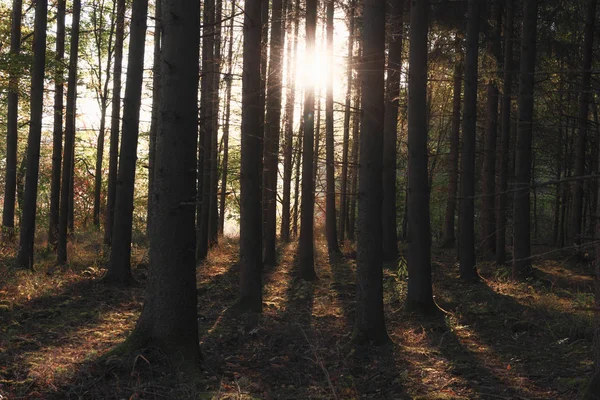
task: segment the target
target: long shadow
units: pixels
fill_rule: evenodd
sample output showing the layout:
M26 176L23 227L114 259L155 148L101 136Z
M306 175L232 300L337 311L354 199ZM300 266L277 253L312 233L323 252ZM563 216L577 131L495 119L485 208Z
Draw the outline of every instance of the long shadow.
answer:
M337 260L331 263L332 276L333 280L330 287L336 292L336 296L342 308L347 325L351 327L354 321L355 309L356 285L356 274L355 270L352 266L352 260L345 257Z
M450 294L443 300L442 306L447 309L452 309L461 325L468 326L477 336L482 345L489 347L502 363L510 368L513 373L526 378L541 391L552 389L555 393L565 389L558 386L562 378L577 379L588 374L586 367L573 358L573 354L584 349L590 345L592 336L590 324L583 316L570 314L557 310L551 304L535 303L535 289L527 288L533 293L517 301L514 297L496 292L484 281L477 284L471 284L460 281L456 273L446 268L437 268L435 273L437 287L448 285L444 293ZM504 380L498 383L513 393L519 393L519 383ZM450 331L447 336L456 348L460 342ZM497 382L490 371L486 377L491 382ZM458 353L473 358L467 350ZM449 350L447 354L450 360L455 352ZM476 362L469 358L468 362Z

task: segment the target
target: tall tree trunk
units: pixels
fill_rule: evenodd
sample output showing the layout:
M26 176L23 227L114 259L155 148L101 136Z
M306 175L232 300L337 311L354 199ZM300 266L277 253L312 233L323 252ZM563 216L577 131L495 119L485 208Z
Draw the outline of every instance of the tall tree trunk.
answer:
M37 0L35 8L34 36L32 70L31 75L30 118L30 125L27 149L27 163L22 216L20 223L20 238L19 251L17 257L17 267L33 269L34 257L34 248L35 226L40 152L43 111L44 83L44 78L46 54L47 5L47 0Z
M226 83L225 104L225 121L223 131L223 152L222 169L219 219L219 232L222 236L224 232L225 210L225 206L227 187L228 163L230 118L231 114L231 97L232 79L233 57L233 36L236 11L236 0L232 0L228 42L227 69L227 74L225 78Z
M158 126L158 115L160 107L161 87L161 78L160 74L161 62L161 30L162 0L155 0L154 36L153 53L152 107L151 114L151 123L149 133L148 177L148 191L147 214L147 234L149 235L151 230L154 189L154 175L156 170L155 165L156 161L156 146Z
M450 150L448 160L448 179L447 198L443 230L442 247L450 248L454 246L456 240L455 233L455 220L457 201L460 136L461 110L462 77L463 69L462 40L457 33L455 40L455 62L453 76L453 93L452 122L450 142Z
M61 171L62 153L64 101L64 73L65 33L66 0L59 0L57 4L57 13L56 20L57 24L56 33L56 49L55 58L56 66L55 77L54 110L53 139L51 183L48 240L48 244L54 248L57 244L59 224L60 191Z
M385 0L363 0L363 55L361 64L362 106L362 120L361 125L358 208L357 272L356 319L353 335L356 342L381 344L389 342L389 337L386 331L383 302L383 277L381 248L382 232L382 204L383 190L382 185L383 155L383 123L385 108L384 81L385 65Z
M408 126L409 176L408 207L410 211L408 215L409 236L408 269L409 281L406 306L408 310L424 313L432 313L437 309L433 300L431 270L431 242L429 202L427 134L427 71L428 1L421 1L412 4L411 10L410 29Z
M153 206L153 218L150 245L150 271L145 303L136 327L129 340L140 348L157 347L175 364L197 367L201 358L198 342L197 315L196 308L197 298L195 264L194 214L197 125L197 94L199 46L199 2L191 1L163 0L161 20L162 30L161 94L159 123L156 152L156 167ZM140 33L139 26L132 26L133 34ZM140 0L134 0L134 13L136 4ZM127 136L124 125L124 141Z
M256 132L261 132L262 120L265 113L260 102L261 90L261 65L262 3L266 0L246 0L244 12L245 16L244 27L242 93L241 163L240 176L241 191L240 214L240 297L237 305L244 311L251 311L260 312L262 308L262 233L261 180L262 136Z
M461 278L469 280L477 279L475 252L474 212L475 161L476 141L477 88L478 71L479 25L479 0L469 0L468 7L467 41L465 71L464 106L463 129L463 137L461 161L461 178L460 222L459 261Z
M108 183L106 212L104 224L104 245L112 245L112 239L116 193L118 164L119 142L121 97L122 77L123 44L124 40L124 27L126 0L117 0L117 10L115 40L115 57L113 79L112 108L111 116Z
M9 87L7 99L8 106L7 119L7 133L5 182L4 195L2 228L3 226L3 238L12 240L14 233L15 202L17 175L18 122L18 93L19 77L15 70L17 68L11 68L9 72ZM10 56L16 61L21 49L21 30L22 8L22 0L13 0L11 19L11 37ZM57 47L59 40L59 33L57 29ZM59 15L56 16L58 20L60 16L60 3L59 5ZM59 53L57 48L57 57Z
M346 92L345 105L343 138L341 187L340 200L340 223L339 227L340 241L344 242L346 235L346 229L349 217L348 215L349 207L348 184L350 133L350 123L352 112L351 106L353 79L352 73L353 69L354 35L355 13L356 2L353 0L350 5L348 19L348 44L347 67L347 88Z
M294 205L293 208L293 224L292 228L293 232L293 236L296 238L298 235L299 208L300 181L302 158L303 141L304 133L304 117L302 114L299 129L299 131L296 148L295 165Z
M585 24L585 28L583 48L583 64L581 82L581 91L579 97L577 127L577 133L575 167L574 175L576 177L585 175L585 163L587 143L587 130L590 95L590 88L591 70L593 55L594 26L596 15L596 0L588 0L586 10L587 18ZM584 180L574 182L572 187L571 228L571 235L573 242L577 246L581 245L583 213Z
M538 8L537 0L524 0L523 7L523 22L521 40L520 73L519 80L518 117L515 169L515 182L514 205L514 238L513 277L525 277L531 275L532 271L530 256L531 252L530 239L530 192L532 149L532 142L534 99L534 95L536 48L537 12Z
M121 285L127 285L131 283L131 247L134 193L137 155L137 146L139 131L139 122L144 63L144 57L148 0L134 0L132 7L132 19L130 31L130 37L128 61L128 69L124 101L123 120L123 132L119 157L119 169L116 196L112 250L105 280Z
M291 185L293 165L293 136L295 107L296 75L296 58L298 42L299 16L299 7L300 1L296 0L294 8L293 29L293 47L292 40L288 40L287 49L287 72L288 90L286 99L285 114L284 118L285 123L283 175L282 214L281 229L281 240L285 243L290 242L290 213ZM291 34L291 20L288 29ZM292 2L290 0L289 4L291 9Z
M349 218L347 228L347 236L350 241L354 241L355 239L357 193L358 185L359 154L360 132L360 127L362 118L361 103L361 84L356 84L357 88L354 103L355 104L354 109L352 143L352 176L349 200ZM359 41L358 58L360 60L362 56L362 45ZM360 82L360 71L358 71L357 83Z
M314 267L314 195L313 174L314 140L314 116L315 106L314 85L309 85L305 90L304 107L304 127L302 175L302 189L301 220L299 244L298 248L299 254L299 264L301 277L306 280L315 280L317 277ZM315 37L317 14L317 0L307 0L306 9L306 53L309 60L313 57L315 50Z
M277 206L277 190L279 155L279 141L282 95L283 53L283 35L284 31L282 22L283 10L282 0L273 0L272 7L270 38L269 66L267 89L266 118L265 122L263 154L264 158L263 183L263 197L264 245L263 260L266 265L274 265L276 261L276 228Z
M496 162L496 155L498 123L498 113L499 93L497 81L497 73L500 63L500 37L501 11L500 0L491 3L492 10L491 15L487 50L489 59L487 67L489 76L486 88L486 121L484 145L482 180L481 230L482 234L482 249L485 256L491 259L495 251L496 242L495 235L496 228L494 210L495 212Z
M196 256L197 261L204 260L208 254L211 182L211 151L214 131L213 117L214 63L214 37L213 33L215 4L215 0L207 0L204 4L203 12L202 53L200 120L200 151L198 161L198 174L199 196L201 200L199 207L199 219L196 227L197 231L196 235L197 239Z
M496 263L502 266L506 261L506 210L508 206L508 199L507 195L509 171L510 138L511 128L511 110L513 71L513 53L514 9L514 0L506 0L505 4L506 12L506 18L504 26L504 58L503 83L501 111L501 130L500 147L498 163L498 175L496 193L496 244L495 249Z
M334 147L334 127L333 104L333 67L334 61L333 57L334 13L334 4L333 0L327 0L326 13L327 49L328 66L329 64L326 94L326 236L329 254L331 255L340 253L337 235L336 199L335 186Z
M389 50L387 72L384 130L383 159L383 192L382 215L382 254L384 263L394 261L398 258L397 227L396 202L397 133L400 88L400 81L402 62L402 45L404 0L394 0L391 4L389 24L393 31L388 33L389 41Z

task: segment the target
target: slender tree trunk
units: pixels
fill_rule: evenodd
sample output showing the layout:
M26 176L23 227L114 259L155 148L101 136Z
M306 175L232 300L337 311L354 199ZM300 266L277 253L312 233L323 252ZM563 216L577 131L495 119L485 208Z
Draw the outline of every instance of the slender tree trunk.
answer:
M383 303L383 278L381 245L382 235L382 206L383 190L382 185L383 155L383 122L385 110L384 80L385 64L385 0L363 0L363 55L361 64L362 104L362 121L361 125L358 208L357 273L357 295L356 320L353 336L358 343L371 342L379 345L390 341L386 330Z
M314 195L313 174L314 140L314 117L315 105L314 86L310 85L305 89L304 108L304 131L303 148L302 179L302 191L301 220L299 244L298 248L299 252L299 264L301 277L306 280L315 280L317 277L314 267ZM315 52L315 37L317 14L317 0L307 0L306 9L306 53L309 60Z
M73 153L76 127L77 76L78 72L78 67L80 27L81 1L75 0L73 4L73 18L72 22L68 82L66 112L65 135L65 141L62 172L62 179L60 197L59 230L57 254L57 260L59 265L65 265L68 260L67 247L69 216L72 198L70 194L73 177L74 151Z
M353 121L352 150L352 175L349 205L349 219L347 227L347 236L350 241L355 241L356 213L358 181L359 159L360 127L362 118L361 89L360 85L357 86L355 101L355 111ZM361 59L362 55L362 44L359 43L358 59ZM360 82L360 78L357 76L357 82ZM359 70L358 75L362 74Z
M62 153L64 101L64 73L65 33L66 0L59 0L57 4L56 52L55 56L56 68L55 77L54 110L53 139L51 183L48 240L48 244L55 248L57 244L59 225L60 189Z
M270 52L267 93L264 147L263 194L264 247L263 258L265 265L274 265L276 261L276 242L277 190L279 155L279 140L282 97L283 51L283 7L282 0L273 0L271 22Z
M462 41L459 35L456 35L455 42L455 62L453 76L453 94L452 123L450 143L450 149L448 161L448 181L447 198L443 230L442 247L450 248L454 246L456 240L455 235L455 220L457 201L460 136L461 110L462 77L463 71Z
M232 0L231 14L230 19L228 43L227 70L227 74L225 78L226 83L225 104L225 120L223 132L223 154L222 169L219 219L219 232L222 236L224 232L225 210L225 206L227 187L228 161L229 141L229 134L231 110L230 102L231 102L232 75L233 61L233 34L236 11L236 1Z
M261 179L262 138L260 134L264 112L260 103L261 89L261 65L262 3L266 0L246 0L244 12L245 16L244 27L242 94L242 133L241 168L240 173L241 195L240 210L241 214L240 227L240 297L237 305L244 311L260 312L262 308L262 234Z
M349 153L350 139L350 122L352 113L351 104L352 96L353 78L352 74L353 68L354 34L355 14L356 1L352 1L349 8L348 23L348 44L347 67L347 86L345 102L342 160L341 190L340 197L340 225L339 227L340 241L344 242L346 235L346 229L348 222L348 205L349 201L348 190Z
M313 201L317 199L317 187L316 189L318 171L319 167L320 154L321 132L321 92L320 87L316 95L316 116L315 137L314 144L315 142L313 161L313 191L314 197Z
M151 229L154 188L154 175L156 170L155 166L156 154L156 148L158 125L158 115L160 107L161 89L161 78L160 74L161 62L161 32L162 28L161 24L162 4L162 0L155 0L154 36L153 53L153 66L151 123L149 133L148 177L148 191L147 214L147 233L149 237Z
M497 264L501 265L506 262L506 210L508 207L508 199L507 195L509 171L509 164L511 121L511 110L513 71L513 53L514 9L514 0L506 0L505 7L507 11L504 27L504 54L503 89L501 111L501 132L499 158L498 176L496 194L496 242L495 255Z
M119 169L116 196L112 250L105 281L127 286L132 281L131 270L131 245L135 178L137 155L137 146L139 131L139 122L144 64L144 57L148 0L133 0L128 61L128 69L125 92L123 116L123 132L119 157Z
M298 235L299 209L300 180L302 157L303 142L304 132L304 116L301 116L297 145L295 161L295 183L293 214L293 236L296 238Z
M197 299L195 265L194 212L197 127L197 93L199 46L199 2L191 1L163 0L161 20L163 48L161 62L161 94L159 123L156 152L156 167L153 206L153 218L150 245L150 271L145 303L136 327L129 340L140 348L158 347L174 365L197 367L201 358L198 342L197 315L196 307ZM139 34L142 29L134 25L131 34ZM124 128L124 141L126 138L126 122Z
M408 310L424 313L433 313L437 308L433 300L431 270L431 238L430 225L427 147L427 71L428 1L421 1L412 4L411 11L410 29L408 127L409 168L408 217L409 231L408 273L409 281L406 306Z
M590 88L591 70L593 55L594 26L596 15L596 0L587 0L586 17L583 49L583 70L581 80L581 90L579 98L577 126L577 131L575 167L574 176L581 176L585 175L585 165L587 142L587 130L590 95ZM583 216L584 181L576 181L572 187L571 220L571 234L573 242L576 246L581 245L582 226ZM578 254L581 254L578 248Z
M468 280L477 279L478 275L476 270L475 247L474 216L475 212L474 205L475 165L476 135L477 91L478 69L479 27L479 0L469 0L468 7L467 41L465 71L464 107L462 155L461 167L460 234L459 250L460 272L461 278Z
M27 164L22 217L20 222L20 238L19 251L17 257L17 266L22 268L33 269L34 257L34 246L36 210L37 197L42 124L43 113L44 79L46 52L47 0L37 0L35 8L34 35L33 56L31 76L30 119L30 125L27 149Z
M119 133L120 129L122 73L123 46L124 36L124 25L126 4L125 0L117 0L117 10L115 40L115 57L113 79L113 86L110 137L109 160L108 188L107 193L107 204L104 225L104 244L108 246L112 244L112 239L116 193L118 164L119 144Z
M293 47L292 40L288 40L287 51L288 90L287 94L284 120L286 121L284 142L284 159L282 207L281 236L281 240L285 243L290 242L290 211L291 185L293 165L293 137L295 106L296 79L295 78L296 70L295 66L298 41L299 17L299 7L300 1L296 0L294 10ZM291 34L291 20L289 29ZM292 3L290 0L290 9Z
M397 227L396 203L397 139L398 112L400 91L400 79L402 63L402 45L404 0L394 0L391 4L389 24L393 31L388 33L389 41L389 48L386 89L386 102L384 126L383 165L383 174L382 235L382 254L384 263L394 261L398 258Z
M14 233L15 202L17 175L18 122L18 94L19 76L12 67L9 72L9 89L7 99L8 106L7 121L7 133L5 183L2 226L3 228L3 239L12 240ZM11 19L11 38L10 55L15 61L21 50L21 30L22 8L22 0L13 0ZM59 40L59 34L57 30L57 47ZM60 15L56 15L58 20ZM57 50L57 57L59 53Z
M530 191L532 151L532 142L534 98L534 79L536 51L537 12L538 8L537 0L524 0L523 7L523 18L520 65L518 111L518 122L515 167L515 186L517 190L514 194L514 240L513 277L525 277L532 274L530 254L531 254L530 237L531 232L530 215Z

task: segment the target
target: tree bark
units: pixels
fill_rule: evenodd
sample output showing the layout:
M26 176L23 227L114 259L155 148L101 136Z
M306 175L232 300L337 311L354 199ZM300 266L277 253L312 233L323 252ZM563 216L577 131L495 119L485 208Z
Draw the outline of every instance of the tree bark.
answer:
M474 280L478 278L476 267L475 248L474 216L475 212L474 203L475 171L476 129L477 99L478 63L479 33L479 0L469 0L468 7L467 39L465 73L463 132L463 138L461 160L461 179L460 218L459 265L461 279Z
M506 210L508 206L507 197L506 193L508 188L511 118L511 110L513 71L513 47L514 15L514 0L506 0L505 4L506 12L506 18L504 26L504 55L503 88L501 100L501 132L497 186L496 191L497 195L496 200L496 244L495 249L496 263L502 266L506 261Z
M30 124L27 149L27 163L22 216L20 223L20 241L17 259L17 267L33 269L34 257L34 246L36 210L38 185L39 165L43 111L44 83L44 78L46 54L47 0L37 0L35 8L33 56L31 76L30 119Z
M383 122L385 110L384 80L385 64L385 0L363 0L363 55L361 64L362 110L358 198L358 215L356 319L353 335L354 340L360 343L384 344L390 341L386 331L383 301L383 277L381 243L382 237L382 206L383 190L382 185L383 155Z
M299 131L296 148L295 166L295 183L293 214L293 224L292 228L294 237L298 236L299 208L300 180L301 173L302 155L303 146L304 128L304 117L302 114L299 129Z
M536 48L537 14L538 7L537 0L524 0L523 7L523 22L521 40L520 73L519 80L518 113L518 120L515 167L515 185L514 202L514 236L513 277L526 277L532 275L530 236L530 190L531 172L534 95Z
M66 0L58 0L57 5L56 51L55 58L56 65L55 78L54 111L52 163L49 219L48 244L53 247L57 246L59 226L60 188L62 153L64 102L64 73L65 33Z
M393 0L391 6L389 24L393 30L388 33L389 41L389 50L387 70L386 97L384 127L383 162L383 193L382 216L382 254L384 262L394 262L398 257L396 201L397 143L398 112L400 91L400 80L402 64L402 47L404 0Z
M354 102L355 104L354 109L352 143L352 174L351 187L349 199L349 218L347 228L347 235L350 242L355 240L357 194L358 184L359 154L360 131L361 119L362 121L361 84L356 84L357 88ZM360 60L362 56L362 45L359 41L358 58ZM357 83L359 83L361 71L358 70Z
M302 175L301 218L300 234L298 250L299 252L299 260L300 276L306 280L315 280L317 277L314 267L314 196L313 173L314 141L314 133L315 89L313 85L308 85L305 90L304 107L304 127ZM312 58L315 51L315 37L317 13L317 0L307 0L306 7L306 53L309 60Z
M241 191L240 214L240 293L238 305L241 310L258 312L262 311L262 220L261 197L261 181L262 135L260 135L264 111L260 102L261 90L261 69L262 3L266 0L246 0L244 12L245 16L244 27L242 93L241 163L240 176Z
M448 160L448 179L447 198L443 230L442 247L451 248L454 246L456 240L455 233L455 219L457 202L459 163L460 131L461 113L462 76L463 74L462 38L457 34L455 40L455 62L453 74L453 94L452 117L452 122L450 142L450 150Z
M131 270L131 246L135 179L137 155L137 146L139 131L139 122L144 64L144 57L147 13L148 9L148 0L134 0L132 7L132 17L128 61L128 69L124 101L123 120L123 132L119 157L119 169L116 196L112 250L105 281L127 286L132 281Z
M116 30L115 35L115 57L113 79L112 105L110 135L109 162L108 184L106 213L104 224L104 244L108 246L112 244L112 239L116 193L118 164L119 144L121 95L122 79L122 66L123 52L125 12L126 4L125 0L117 0L117 6Z
M169 358L172 365L198 367L201 357L198 344L196 275L195 264L194 212L197 126L197 94L199 47L199 1L162 0L162 23L161 94L159 124L156 151L156 165L153 200L154 215L151 227L150 252L150 271L144 306L136 327L129 340L140 348L156 347ZM132 27L134 35L142 32L140 25ZM124 125L124 141L127 136Z
M277 193L279 154L279 140L282 97L283 51L283 4L282 0L273 0L271 20L268 82L267 83L266 117L264 129L264 144L263 153L264 159L263 182L263 214L264 227L263 260L265 265L275 265L277 261L276 252Z

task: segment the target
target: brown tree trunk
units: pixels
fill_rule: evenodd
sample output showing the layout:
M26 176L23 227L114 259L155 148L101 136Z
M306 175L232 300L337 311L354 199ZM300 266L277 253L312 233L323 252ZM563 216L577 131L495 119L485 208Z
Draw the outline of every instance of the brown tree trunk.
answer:
M301 277L306 280L315 280L317 277L314 267L314 195L313 174L314 140L314 117L315 105L314 86L310 85L305 89L304 108L304 127L302 177L302 189L301 220L299 244L298 248L299 254L299 264ZM317 0L307 0L306 9L306 52L309 60L315 52L315 37L317 13Z
M347 236L350 241L355 241L355 229L358 180L359 158L360 126L362 118L361 89L360 85L358 84L355 96L355 100L353 124L352 147L351 151L352 153L352 176L349 200L349 218L347 228ZM362 45L359 41L358 58L361 59L362 55ZM357 76L357 83L361 81ZM358 71L359 77L360 75L360 71Z
M141 99L144 64L144 57L147 13L148 9L148 0L134 0L132 7L132 17L128 61L128 68L124 101L123 120L123 130L119 160L119 168L116 195L112 249L105 281L122 285L127 285L131 283L131 245L135 180Z
M524 0L523 9L523 20L521 45L518 108L518 123L515 168L514 219L514 240L513 277L525 277L531 275L532 271L530 256L531 252L530 239L530 190L532 155L532 142L534 98L534 78L536 54L537 10L537 0Z
M112 245L112 239L117 180L119 146L120 116L122 77L122 68L125 14L126 0L117 0L117 10L115 40L115 55L113 79L112 107L111 116L108 183L106 212L104 224L104 245Z
M137 348L157 348L175 365L197 368L201 358L198 342L197 315L196 308L197 298L195 264L194 212L197 127L197 94L199 46L199 2L187 1L163 0L161 21L162 25L161 92L160 113L156 152L156 163L153 206L153 219L150 238L150 271L144 306L136 327L128 340ZM132 35L137 30L138 26L132 25ZM126 123L124 129L124 141L126 137ZM134 17L137 8L134 0Z
M49 219L48 244L54 248L57 244L59 225L60 189L61 171L62 153L64 102L64 67L63 67L65 48L65 26L66 0L59 0L57 4L56 52L55 56L56 68L55 78L54 111L52 163Z
M504 56L503 87L501 111L501 119L500 123L501 127L500 148L498 162L498 175L496 193L496 242L495 251L496 263L500 265L504 264L506 260L506 210L508 206L508 199L507 195L509 170L509 162L511 127L511 110L513 71L513 53L514 9L514 0L506 0L506 18L504 26Z
M34 257L34 246L39 167L43 111L44 83L46 52L47 0L37 0L35 9L33 56L31 75L30 118L30 124L27 148L27 162L23 206L20 224L20 236L19 249L17 257L17 266L21 268L33 269Z
M384 127L383 162L383 192L382 215L382 256L384 262L396 261L398 255L396 206L397 140L398 113L400 90L400 81L402 62L402 47L404 0L393 0L391 6L389 24L393 31L388 32L389 42L389 50L387 70L386 97Z
M263 182L263 214L264 227L263 260L265 265L275 265L277 261L276 252L277 193L279 154L279 141L282 98L283 50L283 5L282 0L273 0L272 7L270 38L269 65L267 88L266 118L265 122L263 155L264 159Z
M381 245L382 235L382 202L383 136L385 105L384 84L385 62L385 0L363 0L363 53L361 65L362 105L362 115L360 141L360 155L358 199L357 282L356 309L356 319L353 335L354 340L360 343L384 344L391 341L386 331L383 301L383 278Z
M410 211L408 215L409 243L408 260L408 272L409 280L406 304L408 310L427 314L433 312L437 309L433 300L431 270L431 242L430 223L427 148L427 91L428 1L422 1L412 4L410 22L409 84L408 121L409 175L408 207Z
M264 110L260 102L261 90L261 63L262 3L266 0L246 0L244 12L245 16L244 27L242 91L242 125L241 132L242 136L240 182L241 186L240 219L240 297L237 305L244 311L260 312L262 308L262 220L261 197L261 176L262 140L261 129Z
M302 114L299 129L299 131L296 148L295 165L295 183L293 214L293 224L292 229L294 238L298 237L299 209L300 179L301 172L302 154L303 145L304 129L304 118Z
M448 160L448 179L447 198L443 230L442 247L450 248L454 246L456 240L455 233L455 220L457 201L460 136L461 110L462 77L463 71L462 41L459 35L456 35L455 42L455 62L453 76L453 95L452 118L452 123L450 143L450 150Z
M461 160L461 178L460 223L459 232L460 236L459 247L459 262L461 278L469 280L477 279L476 262L475 258L474 205L476 133L477 93L479 36L479 5L478 0L469 0L468 13L467 40L465 70L464 107L463 128L463 138Z

